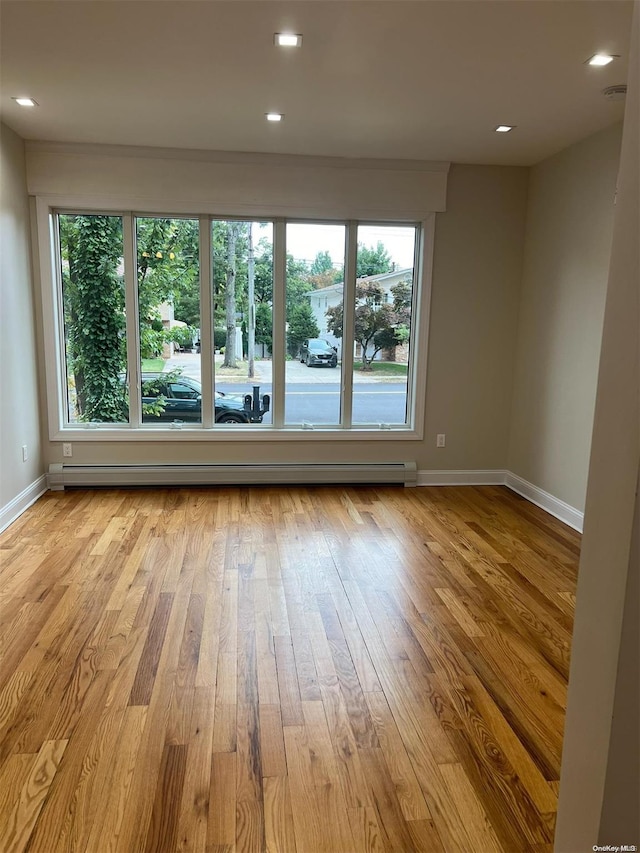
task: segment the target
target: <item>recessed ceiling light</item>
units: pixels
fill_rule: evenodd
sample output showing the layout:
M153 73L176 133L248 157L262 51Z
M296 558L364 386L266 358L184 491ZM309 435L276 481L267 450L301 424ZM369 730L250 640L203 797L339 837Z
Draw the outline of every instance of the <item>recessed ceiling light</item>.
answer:
M270 112L265 114L267 121L274 122L279 122L283 120L284 116L283 114L274 112Z
M597 53L587 60L587 64L594 66L605 66L612 62L618 56L613 55Z
M495 131L501 133L505 133L509 132L514 129L515 126L501 125L499 125L495 127Z
M32 107L38 105L36 101L32 98L23 96L11 98L19 105L23 107Z
M277 46L288 47L300 47L302 43L302 34L282 33L274 33L274 42Z

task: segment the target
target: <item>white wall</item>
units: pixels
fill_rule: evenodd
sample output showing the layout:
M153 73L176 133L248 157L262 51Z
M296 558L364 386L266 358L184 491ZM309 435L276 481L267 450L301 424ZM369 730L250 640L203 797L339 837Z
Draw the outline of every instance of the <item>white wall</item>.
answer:
M612 229L615 187L622 127L616 125L576 144L532 168L530 176L522 291L519 319L509 463L509 470L582 512L585 496Z
M614 844L617 836L640 841L640 815L637 810L640 799L640 669L639 661L640 637L640 496L636 492L636 502L629 568L624 609L608 758L601 819L598 840L600 845Z
M0 317L0 384L0 527L9 520L7 507L44 474L40 437L38 391L38 377L31 268L29 208L26 186L24 144L20 137L4 125L0 125L0 168L1 172L0 253L1 306ZM21 447L27 444L28 460L23 463Z
M430 469L506 469L513 380L513 367L521 276L528 169L513 167L485 167L453 165L449 174L447 211L437 216L427 384L426 438L424 449L424 467ZM446 449L435 449L436 433L446 434Z
M624 788L630 775L637 780L638 765L619 748L620 737L626 736L616 728L629 720L638 697L633 695L633 681L625 682L628 666L634 667L637 685L638 645L633 648L634 634L627 626L621 651L625 597L637 595L638 548L637 543L637 494L640 448L640 261L638 238L640 231L639 109L640 87L640 3L636 2L621 157L598 381L575 618L555 848L558 853L581 853L598 844L639 844L637 800L630 805L632 812L616 827L610 822L617 810L604 797L616 798L618 786ZM626 601L626 618L632 619L638 599ZM626 749L632 750L638 724L637 713Z

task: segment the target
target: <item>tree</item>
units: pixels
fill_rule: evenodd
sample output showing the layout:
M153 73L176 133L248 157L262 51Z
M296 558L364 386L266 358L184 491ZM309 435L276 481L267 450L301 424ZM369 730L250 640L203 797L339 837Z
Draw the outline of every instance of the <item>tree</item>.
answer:
M306 295L313 289L309 277L309 265L303 260L298 260L288 253L286 259L286 318L288 322L291 322L294 310L306 301Z
M333 263L329 251L325 250L317 253L315 258L311 265L310 271L311 275L320 275L325 273L334 271Z
M325 250L317 253L316 257L310 266L309 279L313 289L328 287L343 280L343 265L335 266L332 260L329 252Z
M411 280L404 280L399 282L390 289L393 296L393 306L398 318L398 322L406 326L410 325L413 292Z
M313 262L311 263L307 277L309 283L312 289L319 289L333 285L342 279L343 275L342 268L338 269L335 268L329 252L327 250L318 252Z
M199 234L199 223L195 220L174 220L176 231L174 276L173 295L174 314L175 318L195 328L201 327L200 301Z
M271 303L273 298L273 249L272 244L266 237L262 237L257 243L255 249L255 295L256 303Z
M159 306L164 302L173 302L175 318L195 327L200 326L199 251L199 223L195 219L137 218L136 226L138 298L142 346L144 350L145 336L155 320L159 319Z
M390 349L396 346L406 338L405 330L410 322L410 285L403 281L390 289L394 299L393 304L386 303L384 287L378 281L357 280L356 285L356 300L354 336L362 351L362 370L371 370L371 365L377 353L384 349ZM343 337L343 301L327 310L327 327L338 339Z
M311 268L306 261L296 259L290 254L286 255L286 317L289 322L293 309L298 306L308 293L317 288L327 286L334 283L342 278L342 270L335 270L331 273L323 272L316 275L311 273ZM273 259L272 244L263 238L256 244L255 271L255 297L256 303L266 303L271 304L273 299Z
M317 338L321 333L314 316L309 302L306 300L292 310L287 334L288 348L289 352L292 357L296 357L304 340L311 338Z
M272 350L272 339L273 329L272 310L270 306L264 302L258 302L256 306L256 342L265 345L270 353Z
M79 216L60 215L60 232L62 256L68 265L63 274L65 325L68 337L67 346L68 369L72 372L75 380L77 415L81 421L120 422L128 417L126 387L120 378L126 367L124 296L124 280L118 272L123 252L122 221L120 217L99 215Z
M390 256L380 240L375 247L366 247L363 243L358 243L357 259L356 266L356 274L357 278L362 278L385 273L393 270L393 264Z

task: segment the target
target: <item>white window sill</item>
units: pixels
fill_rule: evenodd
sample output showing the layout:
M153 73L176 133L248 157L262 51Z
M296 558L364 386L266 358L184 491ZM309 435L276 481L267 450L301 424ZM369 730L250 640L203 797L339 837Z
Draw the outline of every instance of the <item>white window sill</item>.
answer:
M234 441L247 442L292 441L298 442L335 441L379 441L420 440L424 437L420 432L410 428L401 426L382 429L378 426L344 429L335 427L306 429L295 426L278 429L266 426L237 426L233 428L224 428L219 426L209 429L198 427L167 428L163 427L140 428L135 429L123 424L121 427L98 427L88 428L66 427L51 434L50 441L101 442L175 442L179 443L187 441L206 442Z

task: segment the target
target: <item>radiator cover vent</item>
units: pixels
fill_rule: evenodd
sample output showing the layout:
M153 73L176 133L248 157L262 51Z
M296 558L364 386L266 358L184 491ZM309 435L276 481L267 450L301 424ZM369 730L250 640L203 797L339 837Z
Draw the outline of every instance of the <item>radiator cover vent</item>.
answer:
M48 483L51 490L60 490L67 486L111 486L216 485L318 484L345 483L395 483L415 487L417 480L417 469L415 461L395 463L319 464L250 464L184 465L81 465L53 464L49 466Z

